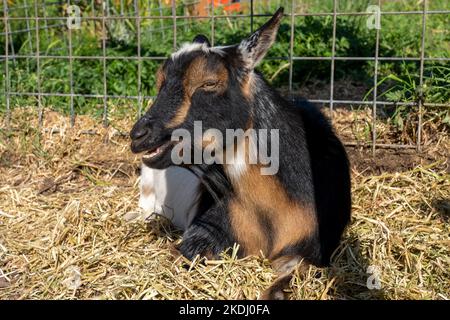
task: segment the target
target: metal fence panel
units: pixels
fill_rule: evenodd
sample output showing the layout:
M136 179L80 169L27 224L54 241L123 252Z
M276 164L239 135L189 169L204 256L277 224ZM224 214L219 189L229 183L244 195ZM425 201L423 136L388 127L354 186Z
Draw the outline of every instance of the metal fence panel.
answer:
M201 1L179 1L173 0L155 1L143 8L144 1L136 0L126 2L122 0L110 1L74 1L66 0L52 1L24 0L20 2L3 0L3 13L2 20L3 30L0 34L4 47L4 52L0 55L0 59L4 64L4 87L6 118L8 124L11 116L11 98L16 96L25 97L36 97L37 101L39 122L42 126L44 114L43 97L63 97L68 99L72 126L77 112L74 107L74 98L101 99L103 106L103 125L108 125L108 99L127 99L136 101L138 106L137 110L138 116L143 112L144 100L155 98L142 93L142 81L143 63L147 61L162 61L166 56L142 56L141 26L145 21L158 19L160 25L151 30L156 33L161 34L164 40L171 43L174 51L178 44L177 34L180 27L190 28L189 24L181 21L208 19L210 26L210 36L213 46L216 41L218 19L246 19L250 25L250 30L254 30L255 19L270 16L268 12L263 13L265 1L250 0L239 2L248 7L248 14L239 13L231 15L223 11L219 15L218 10L224 4L217 0L206 2L205 15L191 15L190 8ZM342 12L338 10L339 0L333 0L333 12L297 12L296 8L303 3L299 0L277 1L288 9L285 14L290 21L289 56L272 57L267 59L286 61L289 63L288 84L288 92L293 93L293 71L295 62L310 61L330 61L330 83L328 99L309 99L313 102L328 105L331 111L338 105L365 105L371 107L372 125L371 147L374 153L377 147L416 148L420 151L422 144L422 116L424 107L450 107L450 103L426 103L421 96L414 102L396 102L379 100L377 92L380 62L413 61L420 63L419 84L422 88L424 81L424 63L432 61L448 62L450 58L444 57L426 57L425 52L426 24L427 16L439 14L450 15L450 10L427 10L428 1L422 0L422 10L380 12L381 17L398 15L421 16L420 57L379 57L380 29L376 28L374 56L354 57L342 57L336 55L336 35L339 17L348 16L370 16L371 12ZM418 115L417 141L415 146L408 144L391 144L377 143L376 123L377 119L377 107L381 105L400 105L417 107ZM372 100L335 99L335 64L340 61L374 61ZM312 57L296 56L294 52L295 25L297 17L332 17L332 39L331 56L316 56ZM68 17L64 15L64 11L73 4L83 5L90 10L79 17L81 23L92 23L101 36L101 55L86 56L74 54L73 41L74 30L66 25ZM137 93L133 95L125 95L109 94L107 84L109 60L118 60L135 61L137 65ZM134 21L136 33L136 55L112 56L108 54L107 34L109 22L120 21ZM103 84L101 93L79 93L74 91L74 63L80 60L91 60L101 63ZM42 88L42 60L67 60L69 92L45 92ZM30 92L13 90L11 86L11 72L17 59L25 59L36 62L36 91ZM63 29L68 41L68 54L56 54L41 51L39 40L44 32L48 35L49 30ZM17 34L27 35L29 53L16 53L12 37ZM14 29L15 21L25 21L25 28ZM171 29L172 39L166 38L166 31ZM49 15L50 9L59 12L59 15ZM382 0L377 0L378 7L382 9ZM181 3L183 15L179 15ZM18 17L17 12L24 14ZM348 141L348 145L356 144Z

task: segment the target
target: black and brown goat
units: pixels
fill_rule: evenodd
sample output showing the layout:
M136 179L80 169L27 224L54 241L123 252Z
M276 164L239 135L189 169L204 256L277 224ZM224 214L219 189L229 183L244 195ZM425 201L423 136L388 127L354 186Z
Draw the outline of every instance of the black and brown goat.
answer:
M332 253L338 247L341 235L350 218L351 205L349 167L345 150L326 119L315 107L304 102L296 106L285 100L253 69L263 58L275 39L283 14L281 7L267 23L238 45L211 47L205 36L197 36L192 43L184 46L167 60L158 71L157 77L158 95L153 104L131 131L132 151L136 153L144 152L143 161L145 168L151 168L159 172L173 165L171 153L176 143L171 140L171 134L177 127L192 132L195 121L201 121L204 129L215 128L223 132L227 129L279 129L279 171L273 175L260 175L261 164L242 163L238 166L226 164L196 165L186 166L192 170L200 168L202 172L199 176L202 183L194 186L199 189L200 199L195 208L195 214L186 224L182 242L179 248L182 254L192 260L196 255L216 257L224 250L238 243L241 256L262 254L272 260L280 275L275 284L265 292L263 298L282 298L282 288L288 284L292 271L298 263L322 266L329 264Z

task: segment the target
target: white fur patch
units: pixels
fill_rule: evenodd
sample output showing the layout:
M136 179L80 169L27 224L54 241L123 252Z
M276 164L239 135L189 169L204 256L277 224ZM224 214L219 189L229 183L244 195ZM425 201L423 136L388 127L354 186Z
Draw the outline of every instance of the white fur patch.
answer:
M189 53L195 51L202 51L206 53L216 53L222 56L225 54L223 50L222 49L226 47L209 47L204 43L184 43L179 50L171 54L171 59L175 59L181 56L181 55Z
M144 210L146 218L154 213L164 216L170 220L177 227L184 231L190 225L197 212L200 195L199 191L200 181L198 177L188 170L180 167L171 167L161 170L149 168L142 164L141 175L141 192L139 202L139 206ZM153 194L147 195L143 194L144 185L154 190Z
M154 188L155 183L154 182L154 170L151 169L144 165L141 166L140 185L140 190L139 207L143 210L145 214L145 218L156 212L160 212L161 208L160 205L157 209L156 200L156 195L154 191L149 194L144 194L144 188Z
M247 168L245 153L243 154L237 153L237 154L234 158L232 163L226 165L227 172L231 179L235 180L236 181L246 172Z
M225 169L230 178L235 181L238 181L242 175L246 172L249 164L258 164L258 149L257 149L259 136L250 132L251 128L250 130L246 131L245 135L247 139L244 139L245 143L242 142L237 146L237 150L233 151L232 157L227 156L226 158ZM233 148L226 151L227 152L235 149ZM231 161L228 159L231 158Z

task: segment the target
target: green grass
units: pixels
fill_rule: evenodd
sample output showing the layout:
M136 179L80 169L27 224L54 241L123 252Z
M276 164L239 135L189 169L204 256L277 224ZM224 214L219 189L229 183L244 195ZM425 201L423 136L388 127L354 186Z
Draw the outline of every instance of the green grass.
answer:
M424 72L424 88L419 88L420 62L384 62L379 64L379 97L392 101L417 101L417 92L424 92L424 102L448 103L450 99L450 64L446 62L427 62ZM40 59L40 92L57 93L70 93L70 74L73 73L73 92L77 94L104 94L103 79L104 69L102 60L74 59L71 65L69 59ZM382 17L379 50L379 57L420 57L421 15L387 15ZM146 96L155 96L155 72L161 61L141 61L141 89L138 88L138 62L134 60L111 59L106 61L106 80L107 94L133 96L140 94ZM332 56L332 43L333 21L331 16L295 17L293 56ZM336 35L336 56L361 57L374 56L376 31L366 28L366 16L338 16ZM141 34L141 57L168 56L173 50L173 19L142 19L140 26ZM137 55L137 25L133 18L107 22L108 36L105 53L110 57L128 57ZM437 14L428 16L425 46L427 57L449 57L450 48L449 15ZM72 54L76 56L102 56L101 22L83 21L82 30L71 30ZM16 92L38 92L37 59L9 60L10 90ZM374 61L339 61L335 67L335 81L357 81L373 89ZM295 61L293 67L294 89L315 80L330 82L330 61ZM215 19L215 44L237 43L251 32L248 18ZM69 55L68 41L69 35L65 27L61 27L39 32L39 51L47 55ZM289 64L287 60L266 59L259 68L275 87L283 88L288 85ZM177 45L190 40L199 32L211 36L211 19L203 19L199 21L180 18L177 22ZM286 17L281 26L277 41L269 53L268 58L288 57L290 52L290 18ZM36 54L36 33L13 33L14 50L16 54ZM75 113L91 113L101 116L102 100L87 98L74 98ZM333 1L305 0L296 8L296 12L332 12ZM423 9L418 1L382 1L382 11L400 10L405 11ZM353 12L364 11L371 1L348 1L340 0L336 9L340 12ZM65 97L43 97L42 104L69 113L69 99ZM159 15L154 2L140 1L140 15ZM10 106L36 105L36 98L12 96ZM269 13L274 11L279 1L269 1L267 6L255 5L255 13ZM429 3L430 9L450 9L447 0L435 0ZM62 7L48 6L46 16L57 17L62 15ZM91 15L91 1L79 1L81 11ZM12 21L11 30L19 30L27 28L25 21ZM0 92L5 92L5 72L0 74ZM23 8L9 11L12 16L24 16ZM132 100L124 110L127 115L130 108L137 109L137 102ZM3 36L0 43L0 54L5 52L5 40ZM125 9L125 14L133 15L132 2ZM256 17L255 27L263 23L267 18ZM121 8L110 1L113 12L119 13ZM5 111L5 99L2 93L0 113ZM290 1L285 0L280 2L290 11ZM183 15L182 7L178 5L176 14ZM66 22L62 19L48 22L57 24ZM168 7L162 14L170 15L172 10ZM28 21L31 28L35 27L35 21ZM5 69L5 62L1 61L0 68ZM38 15L43 16L44 12L41 7ZM218 7L215 13L224 14ZM340 95L336 91L335 99ZM3 20L0 25L4 29ZM32 17L34 12L28 12Z

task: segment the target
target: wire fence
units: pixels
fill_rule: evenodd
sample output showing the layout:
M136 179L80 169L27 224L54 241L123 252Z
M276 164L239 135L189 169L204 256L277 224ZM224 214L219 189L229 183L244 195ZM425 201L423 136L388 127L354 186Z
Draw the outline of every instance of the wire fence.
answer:
M423 97L424 73L425 64L431 62L450 63L449 55L440 57L426 56L427 18L434 15L450 16L449 8L428 9L428 1L422 0L420 10L382 11L384 1L377 0L371 10L356 11L339 9L339 0L331 0L332 9L328 12L305 12L304 1L296 0L271 1L267 0L232 1L218 0L209 1L201 0L160 0L156 1L124 0L54 1L24 0L20 1L2 0L2 22L0 62L4 68L2 90L4 94L2 108L9 124L12 110L12 100L18 97L36 99L39 122L42 126L47 98L66 98L73 126L77 113L75 100L79 98L101 100L103 124L108 125L110 106L108 100L121 99L133 101L137 104L136 113L141 115L147 103L155 97L151 90L144 90L144 86L153 87L153 83L143 79L147 62L161 63L168 55L143 53L143 47L170 46L173 51L186 39L181 39L186 32L195 28L196 21L208 26L210 39L213 45L225 26L232 25L231 19L240 19L251 32L279 6L285 6L285 20L289 21L288 37L286 56L269 56L266 60L287 62L277 72L284 68L288 94L295 95L295 63L329 63L329 78L325 96L319 98L306 96L310 101L327 106L332 111L338 106L363 106L371 108L370 130L371 138L368 144L374 152L378 147L415 148L420 151L422 146L422 131L424 107L450 108L449 101L429 102ZM380 22L387 16L421 17L420 26L418 56L380 56ZM388 106L408 106L418 114L415 143L404 144L400 143L390 144L377 141L377 124L378 108ZM379 91L380 63L412 62L420 64L416 95L411 99L404 101L387 101ZM373 56L342 56L337 53L338 40L336 35L341 17L363 17L372 19L374 38ZM331 20L331 54L326 56L300 56L295 52L297 20L308 17L323 17ZM341 62L370 62L373 68L370 95L365 95L365 99L342 99L336 89L336 65ZM109 78L108 65L112 61L134 61L135 68L136 89L133 94L112 93L108 85ZM89 60L100 64L101 87L89 93L89 88L80 93L76 89L78 73L74 65L82 60ZM46 90L48 80L43 72L44 66L61 61L67 76L64 93ZM79 53L73 43L75 38L80 41L79 28L88 28L94 37L98 39L98 54L87 55ZM26 61L28 70L32 69L35 74L32 86L20 86L16 71L17 64ZM119 46L132 46L134 51L126 51L124 55L111 54L109 48L112 42ZM57 41L52 42L43 50L40 41L56 38L66 43L58 48ZM149 43L143 44L143 31ZM360 143L347 141L348 146ZM22 87L34 89L27 91Z

